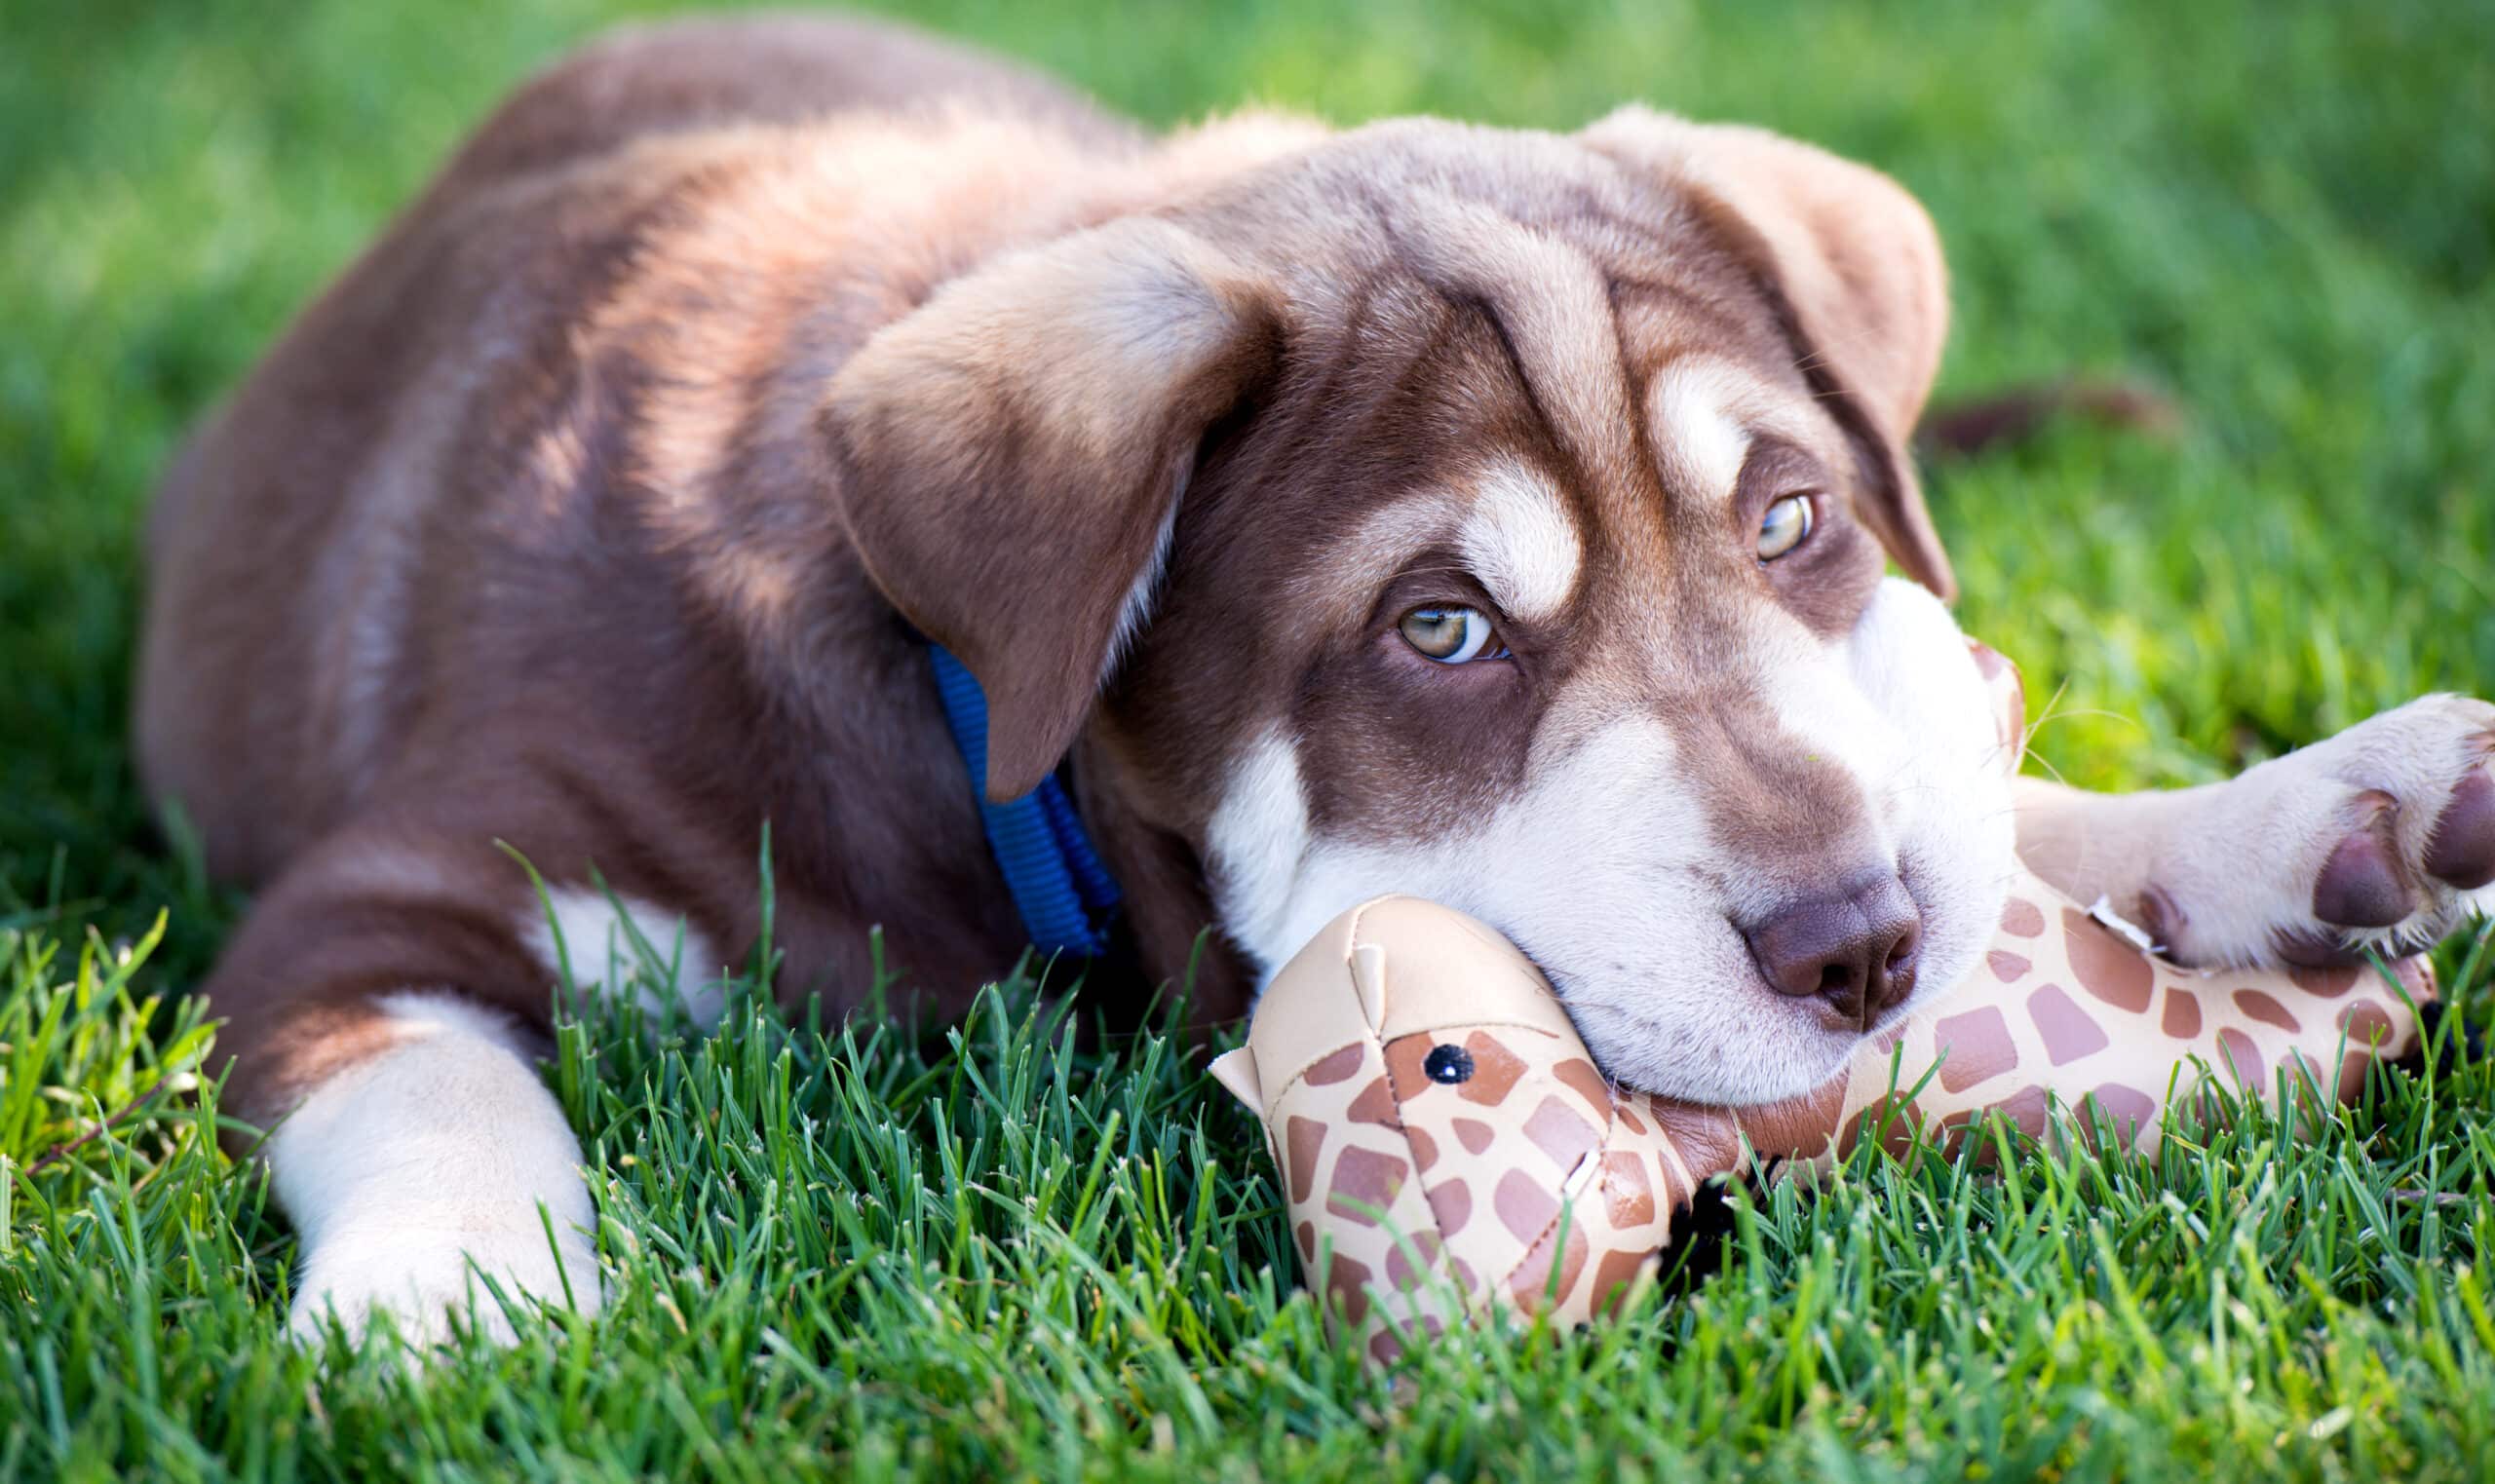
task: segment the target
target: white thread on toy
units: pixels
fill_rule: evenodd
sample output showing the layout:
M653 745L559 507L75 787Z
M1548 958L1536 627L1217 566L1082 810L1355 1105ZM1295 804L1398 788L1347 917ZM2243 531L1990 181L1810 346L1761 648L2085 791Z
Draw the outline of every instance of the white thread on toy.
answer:
M2140 952L2161 957L2164 951L2147 931L2130 921L2115 911L2106 896L2100 894L2087 910L2090 917L2127 940Z

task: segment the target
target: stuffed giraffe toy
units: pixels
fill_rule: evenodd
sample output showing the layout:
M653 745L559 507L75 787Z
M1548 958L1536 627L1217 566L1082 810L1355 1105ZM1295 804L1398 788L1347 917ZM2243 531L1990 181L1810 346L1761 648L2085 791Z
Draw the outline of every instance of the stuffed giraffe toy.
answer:
M1609 1312L1656 1272L1675 1216L1706 1180L1734 1173L1823 1171L1869 1134L1901 1151L1918 1129L1945 1145L1994 1112L2035 1138L2057 1104L2085 1130L2153 1153L2172 1096L2190 1095L2204 1072L2264 1096L2279 1079L2344 1101L2357 1096L2372 1059L2409 1055L2435 986L2421 957L2373 970L2196 971L2178 968L2029 874L2015 880L1985 965L1871 1043L1817 1092L1779 1104L1730 1110L1674 1102L1608 1084L1541 972L1491 928L1417 897L1384 896L1341 915L1276 975L1258 1002L1246 1046L1215 1060L1213 1073L1263 1120L1301 1259L1344 1337L1383 1362L1412 1327L1432 1332L1487 1305L1578 1324ZM1996 701L2009 767L2015 768L2025 726L2015 668L1974 645Z

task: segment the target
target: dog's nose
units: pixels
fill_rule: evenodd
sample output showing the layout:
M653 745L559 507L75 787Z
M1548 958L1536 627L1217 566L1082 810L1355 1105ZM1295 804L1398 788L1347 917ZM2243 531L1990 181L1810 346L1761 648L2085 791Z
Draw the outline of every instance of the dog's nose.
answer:
M1884 875L1850 892L1791 901L1744 933L1769 982L1786 996L1824 998L1843 1020L1865 1029L1912 992L1921 924L1913 899L1894 876Z

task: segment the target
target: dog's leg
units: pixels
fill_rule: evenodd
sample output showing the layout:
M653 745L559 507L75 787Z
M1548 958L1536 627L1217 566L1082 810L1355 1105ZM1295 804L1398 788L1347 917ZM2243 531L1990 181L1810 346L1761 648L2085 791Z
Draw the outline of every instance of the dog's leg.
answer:
M514 1022L454 993L405 991L377 998L376 1050L318 1083L279 1123L264 1149L277 1196L296 1227L303 1255L296 1273L291 1325L310 1335L332 1313L354 1330L387 1310L404 1337L424 1343L441 1338L453 1311L468 1312L497 1339L512 1337L508 1318L480 1281L470 1287L475 1274L488 1275L519 1303L532 1297L594 1313L603 1301L592 1234L595 1216L573 1133L530 1063L530 1042Z
M369 830L318 848L266 892L205 989L236 1059L228 1092L242 1117L271 1130L260 1151L301 1243L291 1319L298 1332L314 1333L332 1313L352 1328L386 1311L408 1339L437 1340L473 1294L475 1319L489 1335L509 1339L511 1324L477 1275L490 1275L507 1296L595 1313L603 1299L594 1241L595 1214L574 1135L532 1063L545 1049L557 968L546 917L520 868L482 843L455 849ZM600 893L557 887L555 903L577 982L609 982L612 920ZM685 943L687 982L718 969L693 935L639 910L634 922L653 941Z
M2452 696L2429 696L2220 783L2164 793L2098 795L2023 778L2016 797L2018 845L2028 867L2082 902L2101 899L2149 934L2169 957L2191 966L2350 963L2368 948L2389 952L2424 946L2460 925L2470 913L2495 911L2495 704Z

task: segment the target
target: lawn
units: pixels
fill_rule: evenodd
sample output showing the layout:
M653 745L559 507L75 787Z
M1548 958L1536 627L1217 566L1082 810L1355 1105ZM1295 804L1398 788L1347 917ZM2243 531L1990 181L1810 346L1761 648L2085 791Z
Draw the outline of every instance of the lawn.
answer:
M1625 1477L2482 1478L2495 1463L2495 1063L2382 1079L2344 1119L2290 1126L2258 1111L2142 1160L2023 1152L2004 1179L1938 1157L1859 1157L1825 1192L1736 1195L1728 1238L1692 1254L1652 1302L1600 1332L1467 1331L1375 1376L1329 1349L1291 1260L1256 1137L1181 1044L1148 1036L1072 1046L1081 995L1051 1012L1017 980L961 1026L833 1025L746 1007L707 1040L606 1021L566 1027L550 1077L589 1151L612 1309L594 1323L524 1315L518 1349L464 1348L428 1366L282 1338L293 1240L258 1180L213 1152L211 1007L182 998L241 906L151 827L124 754L136 527L170 444L509 83L626 7L577 0L507 7L443 0L14 0L0 9L0 1479L965 1476L1408 1479ZM2081 371L2161 387L2184 411L2169 438L2062 424L2024 445L1930 472L1972 628L2019 660L2052 707L2036 764L2099 786L2212 779L2430 689L2495 690L2495 6L2213 3L1478 5L955 0L920 19L1041 61L1154 122L1257 99L1351 119L1416 110L1568 128L1626 98L1773 125L1882 165L1930 204L1954 259L1957 324L1943 397ZM2485 1025L2495 966L2482 932L2438 955L2468 1021Z

